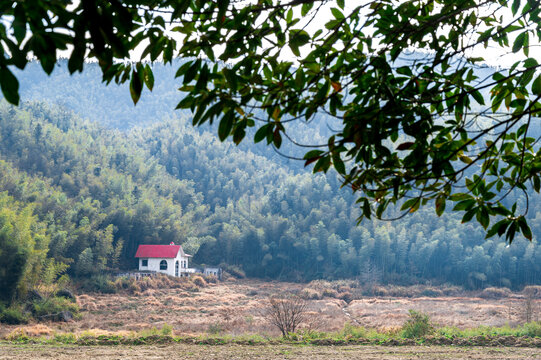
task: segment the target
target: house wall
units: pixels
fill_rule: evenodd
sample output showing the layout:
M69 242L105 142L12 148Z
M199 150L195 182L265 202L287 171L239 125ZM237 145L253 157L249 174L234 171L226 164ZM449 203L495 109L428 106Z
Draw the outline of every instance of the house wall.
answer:
M176 258L139 258L139 271L153 271L166 274L171 276L175 276L175 262L179 260L179 276L183 275L182 274L189 265L188 262L188 257L184 257L180 255L180 250ZM160 270L160 262L164 259L167 263L167 270ZM148 266L143 268L142 264L142 260L148 260ZM186 268L182 267L186 264Z

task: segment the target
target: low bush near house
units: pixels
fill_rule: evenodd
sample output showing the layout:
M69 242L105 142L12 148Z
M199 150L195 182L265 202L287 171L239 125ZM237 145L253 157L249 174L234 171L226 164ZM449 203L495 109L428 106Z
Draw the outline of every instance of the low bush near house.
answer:
M207 282L200 276L193 276L191 280L193 284L199 287L203 287L207 286Z

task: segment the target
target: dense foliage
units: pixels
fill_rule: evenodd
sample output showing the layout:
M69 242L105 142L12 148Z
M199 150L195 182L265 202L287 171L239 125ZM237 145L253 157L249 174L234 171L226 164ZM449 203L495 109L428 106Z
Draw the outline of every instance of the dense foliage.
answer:
M359 194L360 218L397 218L432 203L438 216L445 212L447 201L454 204L453 210L463 212L462 222L476 221L486 230L488 237L505 234L510 243L518 233L531 240L533 235L525 216L530 209L527 202L522 206L509 195L516 187L527 200L530 187L539 192L541 188L539 145L531 131L541 109L541 77L535 73L541 64L529 51L541 40L541 8L537 0L503 0L471 1L416 0L408 1L372 0L346 5L346 1L304 0L285 2L274 0L247 1L103 0L97 1L4 1L0 6L0 86L9 103L19 104L19 82L13 74L14 67L25 69L31 55L37 57L45 73L51 74L62 50L69 54L68 72L84 71L86 58L96 59L104 82L129 83L130 98L137 103L144 88L155 89L154 71L145 60L170 62L179 57L184 59L175 75L183 81L179 90L186 95L176 107L193 111L193 125L219 121L218 136L223 140L230 137L238 145L253 127L253 138L279 148L287 141L304 148L306 164L314 164L314 173L335 168L343 183ZM291 124L300 120L308 123L319 116L332 116L339 122L335 132L322 142L305 142L294 136ZM475 69L490 58L484 54L487 48L500 50L494 56L512 52L516 62L508 69L498 69L488 77L477 77ZM410 50L423 52L423 57L403 60ZM394 212L397 204L401 205L401 215Z
M134 255L138 244L178 242L200 263L238 266L249 276L294 280L307 280L319 278L358 278L364 283L389 282L407 284L422 282L442 283L447 282L475 288L491 285L514 287L539 283L541 251L536 239L541 230L541 204L531 201L529 219L535 241L518 240L508 247L503 239L485 240L483 229L473 224L460 225L461 219L455 213L437 217L431 209L422 209L396 222L367 221L355 226L360 211L355 205L355 197L348 189L339 189L340 179L331 173L314 176L303 172L296 163L289 163L265 147L245 144L239 147L221 142L209 132L190 126L190 119L184 115L157 123L158 119L134 118L132 124L144 124L123 131L103 127L96 122L114 125L110 118L130 111L129 102L113 100L124 90L101 87L90 71L73 80L80 83L63 85L65 70L60 67L52 78L36 80L24 77L22 99L37 98L53 101L65 98L64 107L37 102L15 108L3 103L0 107L0 188L4 218L11 223L8 231L21 234L0 243L14 262L21 260L29 270L23 274L28 279L45 270L31 264L66 264L68 275L86 277L114 268L135 268ZM0 274L22 293L35 283L17 280L6 265ZM159 92L144 99L150 109L159 108L161 97ZM297 136L317 137L300 126L291 132ZM80 119L71 110L83 113L95 122ZM84 98L84 102L70 100L70 96ZM103 91L108 96L89 96ZM325 125L316 131L324 133Z

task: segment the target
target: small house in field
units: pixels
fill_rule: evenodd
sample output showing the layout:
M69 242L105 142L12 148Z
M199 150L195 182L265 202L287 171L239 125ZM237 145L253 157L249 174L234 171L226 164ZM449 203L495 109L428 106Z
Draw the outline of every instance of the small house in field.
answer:
M139 259L139 270L142 271L158 272L177 277L186 275L186 274L194 272L193 269L189 269L189 259L192 255L185 254L181 245L175 245L173 242L169 245L139 245L135 257Z

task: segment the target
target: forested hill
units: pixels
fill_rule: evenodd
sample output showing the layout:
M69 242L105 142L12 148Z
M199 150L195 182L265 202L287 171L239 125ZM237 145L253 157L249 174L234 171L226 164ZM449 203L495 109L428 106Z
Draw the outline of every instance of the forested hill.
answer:
M110 93L100 93L97 70L88 65L89 71L72 79L61 69L56 69L51 78L37 78L29 85L30 78L23 81L23 101L38 98L47 102L29 102L18 108L0 104L0 186L2 210L0 214L0 249L22 249L27 260L24 275L37 274L45 256L68 265L70 276L87 277L112 267L134 268L134 251L140 243L181 243L198 263L236 265L251 276L293 280L359 277L364 281L408 283L423 282L464 284L472 288L490 285L515 287L540 282L541 249L538 243L517 239L508 248L502 239L484 240L484 232L473 224L461 225L459 215L448 214L440 218L427 208L395 222L365 222L356 227L359 212L353 196L333 174L314 176L297 163L290 164L275 153L261 145L221 143L206 128L194 129L187 114L172 114L177 95L173 84L164 78L163 89L171 87L171 94L158 92L145 100L149 102L142 114L156 114L153 121L134 120L140 127L126 126L120 131L91 120L114 116L128 118L132 107L127 90L113 87ZM534 237L541 233L541 204L532 200L529 214ZM318 122L316 131L326 131L324 122ZM305 128L299 128L295 134L301 138ZM14 268L22 259L12 260ZM27 236L14 236L19 230Z

